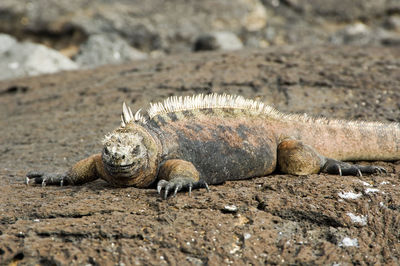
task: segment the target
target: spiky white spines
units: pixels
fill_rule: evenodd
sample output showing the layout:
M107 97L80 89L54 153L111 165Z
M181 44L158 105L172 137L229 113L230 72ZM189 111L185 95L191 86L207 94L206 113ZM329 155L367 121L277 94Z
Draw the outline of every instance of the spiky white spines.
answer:
M261 102L245 98L241 96L222 94L211 94L207 95L201 94L196 95L181 97L174 96L168 98L162 102L154 103L150 103L150 107L145 115L151 119L155 116L174 112L210 108L217 108L240 109L248 110L261 115L266 115L273 119L284 121L293 121L307 123L312 123L316 125L348 126L353 127L369 127L378 128L384 126L398 130L400 124L396 123L385 124L379 122L349 121L321 118L314 118L305 114L287 114L279 112L278 110ZM143 123L147 122L146 118L140 114L140 109L133 117L131 110L123 103L123 111L121 116L122 120L121 126L124 127L128 123L132 121L139 121Z
M139 121L143 123L146 123L146 119L140 114L141 109L139 109L134 116L130 108L126 106L125 101L123 104L121 118L121 127L125 127L126 125L127 124L133 121Z
M151 104L148 113L150 118L160 114L189 110L211 108L221 108L242 109L246 109L251 110L262 113L265 112L271 112L276 110L269 106L265 106L264 103L244 98L241 96L221 94L223 95L215 94L206 95L200 94L196 95L183 97L182 96L178 97L176 96L168 98L161 103Z
M162 102L154 103L156 104L150 103L150 107L147 111L147 114L150 119L157 115L188 110L211 108L220 108L243 109L250 110L261 113L273 114L278 117L281 113L269 106L267 106L263 103L249 99L246 99L241 96L222 94L223 95L215 94L206 95L202 94L197 95L181 97L176 96L168 98ZM136 112L134 117L130 108L126 106L124 101L121 119L121 126L124 127L131 121L139 121L143 123L147 122L145 118L140 114L140 110Z

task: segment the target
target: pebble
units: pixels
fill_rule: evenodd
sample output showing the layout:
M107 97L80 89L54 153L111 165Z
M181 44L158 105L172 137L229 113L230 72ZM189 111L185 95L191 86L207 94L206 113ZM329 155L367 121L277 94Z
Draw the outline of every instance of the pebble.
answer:
M233 205L225 205L223 209L223 211L232 213L236 213L238 210L237 206Z

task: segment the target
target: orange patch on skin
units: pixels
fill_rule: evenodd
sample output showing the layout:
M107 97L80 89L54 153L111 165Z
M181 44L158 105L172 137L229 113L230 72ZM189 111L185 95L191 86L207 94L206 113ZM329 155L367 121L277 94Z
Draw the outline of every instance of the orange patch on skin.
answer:
M199 174L193 164L187 161L178 159L172 159L167 161L161 166L159 174L160 179L169 180L176 178L183 178L181 177L190 178L194 180L192 181L198 181L199 179Z
M289 149L294 149L298 146L298 142L297 140L293 140L287 139L283 141L279 144L279 148L282 149L286 149L291 150Z
M230 144L230 146L238 148L242 148L243 144L243 140L234 130L233 132L229 131L224 131L226 132L222 132L219 135L220 138Z

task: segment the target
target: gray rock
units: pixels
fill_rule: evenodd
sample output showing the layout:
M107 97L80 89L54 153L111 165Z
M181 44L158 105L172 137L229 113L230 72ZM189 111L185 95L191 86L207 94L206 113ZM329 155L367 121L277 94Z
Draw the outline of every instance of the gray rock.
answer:
M358 22L348 26L342 29L337 31L331 38L331 42L335 44L351 44L362 45L373 42L372 41L373 36L374 37L371 33L371 29L366 25L362 23Z
M193 41L203 33L221 31L233 32L239 36L246 47L264 47L274 45L313 45L331 42L341 44L345 43L384 45L396 43L400 35L398 13L400 6L400 0L354 0L350 1L320 0L209 0L198 1L194 0L150 0L146 1L132 0L105 0L101 1L91 0L37 0L33 1L13 0L0 0L0 32L7 32L22 38L48 44L59 50L74 47L74 53L87 37L97 34L116 34L130 45L151 55L174 54L193 50ZM370 32L358 34L339 32L337 30L361 21L367 23ZM376 37L375 33L382 28L388 31L393 31L393 37Z
M384 16L387 11L395 10L400 7L400 1L394 0L353 0L349 1L327 0L286 0L284 4L294 11L307 17L314 17L318 16L332 21L347 22L356 21L362 18L372 18L380 16ZM268 1L272 3L272 0Z
M342 44L361 45L376 45L395 46L399 45L400 36L396 32L387 30L383 28L373 27L368 26L365 24L358 22L351 25L347 26L340 30L339 30L331 36L331 43L342 45Z
M77 64L57 51L49 48L43 45L27 42L19 43L11 37L6 35L1 35L0 40L1 45L0 46L0 79L9 79L28 75L29 76L38 75L48 73L53 73L64 70L72 70L77 69Z
M237 36L231 32L222 31L220 32L214 32L202 35L197 38L194 44L193 51L215 50L225 50L229 51L243 49L243 44Z
M115 64L128 61L145 59L148 57L147 54L133 48L124 40L115 35L102 35L98 34L90 36L86 43L81 46L79 54L76 56L75 60L80 66L85 67L93 67L106 64Z
M150 52L156 50L161 50L167 53L187 52L191 50L194 38L203 32L226 30L227 31L239 32L243 29L250 31L255 31L267 24L267 13L260 0L205 0L201 1L193 0L184 1L178 0L168 1L156 0L141 1L137 0L125 1L127 0L103 1L89 0L85 1L75 0L39 0L27 2L22 0L0 0L0 8L2 15L0 19L0 31L9 32L18 32L49 33L63 37L73 32L82 32L87 36L95 34L118 34L131 45L143 51Z
M400 16L398 15L394 15L385 19L383 26L387 29L390 30L396 31L400 31Z
M390 37L382 38L381 40L381 44L387 46L400 46L400 37L396 36L388 36Z
M11 47L17 43L17 40L14 38L6 34L0 34L0 54L4 53L10 49Z

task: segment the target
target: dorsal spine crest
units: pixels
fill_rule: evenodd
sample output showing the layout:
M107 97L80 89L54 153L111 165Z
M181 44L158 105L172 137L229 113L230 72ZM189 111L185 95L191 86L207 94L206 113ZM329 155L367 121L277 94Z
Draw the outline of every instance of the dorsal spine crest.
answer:
M162 102L154 103L150 103L150 105L145 116L142 115L139 109L133 117L130 107L129 109L124 102L121 118L121 126L125 127L128 122L140 122L146 124L147 122L146 116L150 119L158 115L166 114L175 112L214 108L242 109L268 116L273 119L284 121L289 121L307 123L313 123L316 125L323 125L357 127L366 127L379 128L383 126L394 128L400 128L398 123L385 124L378 122L352 121L347 121L334 119L316 118L303 114L286 114L281 112L270 106L258 101L244 98L244 97L235 95L219 94L214 93L207 95L201 94L190 96L173 96L166 99Z

